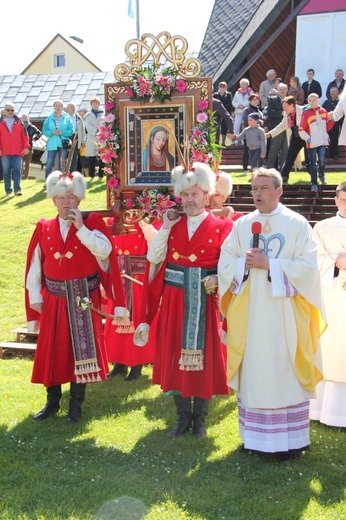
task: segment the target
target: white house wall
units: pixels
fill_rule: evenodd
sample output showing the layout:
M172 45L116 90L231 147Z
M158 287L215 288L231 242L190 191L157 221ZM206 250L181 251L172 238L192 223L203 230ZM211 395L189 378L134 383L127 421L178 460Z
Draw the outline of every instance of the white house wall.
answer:
M343 69L346 76L346 11L341 12L323 13L308 15L297 16L297 25L295 73L299 78L302 84L307 79L306 72L309 67L315 69L315 79L321 83L323 95L322 102L325 98L325 93L327 85L335 78L335 70L339 69Z

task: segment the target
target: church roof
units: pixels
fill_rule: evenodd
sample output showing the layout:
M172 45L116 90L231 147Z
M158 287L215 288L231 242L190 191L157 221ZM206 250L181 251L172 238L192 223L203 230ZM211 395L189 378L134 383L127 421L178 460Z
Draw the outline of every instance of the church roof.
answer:
M244 69L243 76L248 77L246 66L255 53L261 51L258 57L252 63L259 59L254 69L261 69L254 72L253 85L258 88L259 82L265 79L266 70L273 68L277 70L279 76L282 77L289 72L295 45L295 21L291 14L299 11L309 0L242 0L216 0L213 8L208 26L199 55L202 66L203 75L212 77L215 87L220 80L224 80L231 86L238 82L237 72ZM288 20L294 20L290 28ZM283 34L284 40L280 38Z
M69 102L75 103L77 109L84 108L90 109L90 99L93 97L99 97L102 105L104 102L104 85L115 81L113 72L100 72L92 73L55 74L48 74L12 75L0 76L0 107L4 107L6 103L10 102L15 104L16 108L16 113L20 115L27 113L32 121L42 121L52 113L54 100L60 99L66 104Z

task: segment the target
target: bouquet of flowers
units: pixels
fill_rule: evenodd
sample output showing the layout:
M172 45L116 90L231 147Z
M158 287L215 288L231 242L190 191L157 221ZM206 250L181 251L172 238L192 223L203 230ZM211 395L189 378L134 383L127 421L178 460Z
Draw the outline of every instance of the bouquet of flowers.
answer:
M147 102L154 102L152 101L162 102L166 99L170 99L172 93L176 90L179 92L185 92L187 86L186 81L177 77L179 73L177 70L172 67L168 67L161 70L153 66L139 67L132 76L132 80L131 85L127 86L126 89L128 96L132 99Z
M162 219L164 213L169 209L177 205L173 195L169 195L167 187L161 187L158 189L145 189L142 193L142 195L137 197L137 200L140 206L143 211L143 218L148 217L152 220L157 219Z
M96 145L101 159L105 165L104 170L107 176L107 184L112 189L116 188L119 184L119 180L116 175L115 161L121 156L121 133L118 126L115 114L115 106L113 102L109 101L105 105L106 114L104 118L104 122L100 124L99 129L96 135Z
M221 146L216 143L216 124L213 111L208 110L209 104L206 99L201 99L198 104L199 112L196 117L196 123L192 130L189 141L189 158L191 162L200 162L208 164L213 168L214 162L220 162L221 158L220 150Z

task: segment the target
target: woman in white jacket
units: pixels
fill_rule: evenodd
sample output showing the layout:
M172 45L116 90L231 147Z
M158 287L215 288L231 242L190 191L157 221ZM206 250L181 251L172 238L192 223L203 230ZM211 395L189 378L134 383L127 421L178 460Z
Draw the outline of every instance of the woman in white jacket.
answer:
M100 108L100 100L95 97L90 100L91 110L86 114L84 122L87 136L86 141L85 155L88 159L89 174L92 181L95 177L96 160L97 156L96 135L99 129L99 125L103 122L104 118L104 112ZM99 166L98 177L102 179L103 173L102 168L104 167L103 163L99 160Z
M234 114L234 134L238 134L241 133L241 129L242 121L243 110L249 106L249 101L248 97L253 91L249 85L249 80L243 77L240 81L240 87L235 94L233 98L232 103L235 109Z

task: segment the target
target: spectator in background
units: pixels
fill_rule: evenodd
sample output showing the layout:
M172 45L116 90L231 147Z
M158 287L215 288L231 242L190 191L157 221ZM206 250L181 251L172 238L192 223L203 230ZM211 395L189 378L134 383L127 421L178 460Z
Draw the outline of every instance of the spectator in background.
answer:
M215 98L222 102L223 106L227 111L230 115L232 112L232 94L227 89L227 83L222 81L218 85L218 92L213 94L213 98ZM224 120L221 120L221 127L220 131L222 139L221 145L225 146L226 138L228 131L226 123ZM219 142L219 139L216 140Z
M340 120L336 121L333 127L328 131L329 137L329 156L334 159L338 159L338 143L340 131L344 120L344 116ZM328 112L334 111L340 99L339 96L339 92L337 87L331 87L330 92L330 98L325 100L322 106Z
M339 136L339 145L346 145L346 116L346 102L346 84L340 96L340 100L336 107L334 111L328 113L328 119L337 122L343 118L343 122Z
M304 105L305 99L305 94L303 89L297 76L294 76L290 78L290 87L288 91L288 95L294 97L298 105Z
M216 126L216 142L218 143L219 141L222 123L224 123L226 127L226 136L231 137L227 134L233 134L233 120L230 114L226 109L223 104L220 100L213 97L213 112L215 112Z
M257 113L259 117L259 123L262 127L264 120L264 116L259 106L260 102L258 94L252 93L249 97L249 105L243 112L243 128L247 127L249 114L253 113ZM249 155L249 150L246 139L245 137L244 141L244 145L242 162L243 170L243 175L248 175Z
M305 98L303 103L307 103L307 99L309 94L312 93L316 93L319 97L319 99L322 95L322 89L320 83L314 79L314 75L315 73L314 69L308 69L306 75L307 73L307 81L303 82L302 87L304 91Z
M327 87L326 92L326 96L329 100L330 96L330 89L333 87L339 88L338 89L339 94L341 94L345 86L345 81L344 76L343 78L344 73L342 69L337 69L335 72L335 79L331 81Z
M27 114L23 114L21 118L23 124L26 129L29 138L29 142L30 146L28 154L23 156L22 174L22 178L28 179L31 160L33 152L33 141L37 141L41 137L42 133L36 126L32 124Z
M5 113L0 120L0 153L2 165L5 191L7 196L11 196L13 192L18 196L22 196L21 187L21 179L22 157L28 154L30 145L28 136L24 126L21 121L15 113L15 105L11 103L6 103L5 108ZM13 181L13 189L12 186L12 179Z
M84 125L85 135L85 139L83 144L80 149L79 157L80 163L80 171L77 167L77 170L82 172L84 176L88 175L89 171L89 164L88 159L85 155L85 151L86 147L85 145L86 135L85 123ZM78 114L84 122L85 121L85 117L88 111L87 109L82 107L78 110Z
M249 85L249 80L243 77L240 81L240 86L234 95L233 99L232 104L234 108L234 133L239 134L242 129L243 110L249 106L249 95L253 93L253 91Z
M269 91L273 88L275 88L275 85L276 73L274 69L271 69L266 72L267 79L260 84L259 92L259 96L262 109L266 107L268 103L269 93Z
M80 160L79 158L80 154L80 148L85 146L85 133L84 122L80 115L76 113L76 106L72 103L68 103L67 108L67 113L71 120L73 127L73 133L71 137L72 142L76 135L76 144L73 155L70 168L71 172L78 170L77 165Z
M311 178L311 191L317 191L317 172L316 155L318 158L318 174L321 184L327 184L325 177L325 164L326 148L329 142L328 132L332 127L334 123L328 120L328 114L326 110L319 105L319 96L313 93L308 96L309 107L304 109L299 127L299 135L306 143L306 147L308 152Z
M300 157L300 153L304 148L304 156L307 170L309 171L308 155L306 151L305 141L300 137L298 129L300 124L303 110L303 107L297 105L294 96L287 96L282 101L282 105L284 113L281 123L267 133L266 136L268 138L277 136L282 132L286 133L288 149L281 173L283 182L287 182L294 163L301 167L302 160Z
M73 126L70 118L63 110L63 102L60 100L56 100L53 104L54 112L43 122L43 133L48 139L46 145L47 155L47 159L45 171L45 179L52 172L55 162L57 156L58 158L58 165L57 163L58 170L62 170L62 162L66 162L69 149L70 139L73 133Z
M259 126L259 113L250 113L248 117L248 126L238 135L233 135L231 139L246 139L249 150L249 154L251 169L253 171L259 167L261 163L261 159L265 158L266 148L266 142L265 133L263 129Z
M4 180L3 179L3 173L2 162L0 158L0 181ZM6 114L6 110L4 109L2 109L1 112L1 117L2 117Z
M267 169L274 168L281 170L287 153L287 138L284 132L282 132L267 142ZM267 125L268 131L272 130L278 125L279 125L283 118L282 100L286 97L288 89L287 85L281 82L278 87L278 92L277 96L269 97L267 112L268 121Z
M92 182L95 178L96 167L97 153L97 147L95 143L96 139L96 134L98 130L100 124L104 119L104 111L100 107L100 101L96 96L90 100L91 110L86 114L84 122L85 124L85 128L87 133L85 155L88 159L89 175ZM100 180L103 176L103 163L99 160L98 176Z

